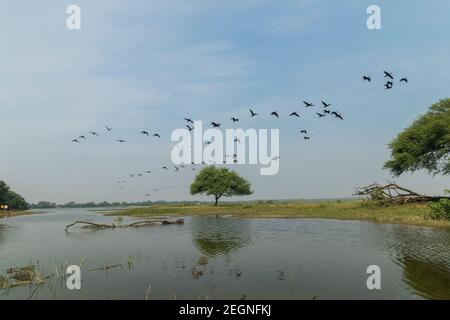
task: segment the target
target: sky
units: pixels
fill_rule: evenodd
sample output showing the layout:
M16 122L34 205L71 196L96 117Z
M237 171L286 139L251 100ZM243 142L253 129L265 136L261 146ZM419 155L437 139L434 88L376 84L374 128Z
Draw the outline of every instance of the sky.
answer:
M273 199L350 197L355 186L391 180L420 192L435 195L449 187L448 177L419 172L395 178L381 168L389 156L388 143L432 104L449 96L450 4L447 0L423 1L324 1L320 0L274 1L258 0L198 1L114 1L67 1L45 0L34 2L17 0L3 1L0 13L0 116L0 177L29 202L52 201L59 203L95 201L204 200L208 198L189 195L189 186L197 173L191 170L172 171L170 153L175 143L170 140L171 131L185 126L184 117L210 122L221 122L223 129L238 127L229 120L232 116L240 117L239 128L280 128L280 171L274 176L261 176L256 165L229 166L252 183L253 194L240 199ZM314 109L304 109L301 100L313 101L317 106L324 99L344 116L344 121L329 118L317 120ZM366 8L372 4L380 5L382 30L368 30ZM73 3L81 8L81 30L68 30L66 8ZM396 83L392 90L384 90L383 70L390 70L398 78L408 76L408 85ZM141 130L161 133L162 139L148 138L139 134ZM151 170L152 174L132 180L127 174ZM78 144L69 142L80 135L87 135L88 141ZM304 142L300 129L307 129L312 140ZM261 114L257 119L249 119L249 107ZM372 84L361 82L361 75L372 75ZM301 113L300 120L287 116L295 109ZM274 109L280 113L280 120L269 115ZM119 188L118 180L127 180L123 188ZM99 137L90 136L89 131L99 132ZM128 143L120 144L115 139L126 139ZM170 171L160 170L163 165L170 166ZM114 128L109 134L105 126Z

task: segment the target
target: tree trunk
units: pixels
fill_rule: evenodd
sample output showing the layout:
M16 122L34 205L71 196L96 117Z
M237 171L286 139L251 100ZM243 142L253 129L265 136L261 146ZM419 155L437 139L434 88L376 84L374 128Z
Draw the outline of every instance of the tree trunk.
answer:
M218 204L218 201L221 197L223 194L217 194L219 195L215 195L215 206L219 205Z

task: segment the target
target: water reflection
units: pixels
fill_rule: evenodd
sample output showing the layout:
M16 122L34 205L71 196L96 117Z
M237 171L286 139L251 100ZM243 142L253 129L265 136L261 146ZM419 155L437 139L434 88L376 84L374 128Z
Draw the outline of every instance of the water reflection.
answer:
M404 271L404 281L410 285L415 291L419 295L427 299L437 299L441 300L446 299L450 299L450 271L445 265L436 263L429 261L424 261L408 257L403 259Z
M415 228L404 226L393 226L395 232L391 233L390 241L391 247L395 252L397 263L401 265L403 269L403 281L409 285L417 294L426 299L450 299L450 233L444 230L437 230L425 228Z
M244 219L220 218L215 218L193 217L191 223L192 240L195 246L199 249L202 254L212 257L222 255L230 254L231 252L236 250L251 243L251 221Z

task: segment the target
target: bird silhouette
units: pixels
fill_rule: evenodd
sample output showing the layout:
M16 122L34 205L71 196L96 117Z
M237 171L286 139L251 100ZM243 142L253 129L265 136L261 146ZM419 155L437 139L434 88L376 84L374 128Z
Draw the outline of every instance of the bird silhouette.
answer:
M239 119L234 117L233 117L230 119L234 122L239 122Z
M304 134L307 134L307 132L308 131L304 130L299 131Z
M334 110L331 114L335 115L335 117L340 119L343 120L343 118L340 114L335 111Z
M363 76L362 79L362 81L366 81L371 82L371 77L369 76Z
M147 170L146 173L149 174L152 172L149 170Z
M74 143L79 143L79 140L75 139L74 139L70 141Z
M386 82L384 86L385 87L385 91L386 90L392 89L393 85L392 82L388 81L389 82Z
M89 133L95 136L99 136L99 134L95 132L91 132Z
M136 176L140 177L144 176L140 173Z
M154 137L161 138L161 136L157 133L153 134Z
M393 74L394 73L390 73L386 71L384 71L384 77L387 78L385 77L392 79L394 79Z
M273 113L272 111L270 115L273 116L277 116L275 117L279 118L279 113L278 115L277 111L273 111Z
M117 142L121 143L125 143L126 141L127 140L120 139L115 141L117 141Z
M114 128L111 128L107 126L105 126L105 127L108 132L112 130Z
M324 110L324 114L330 114L330 111L328 110Z
M308 136L304 136L304 140L310 140L310 137Z
M300 115L295 111L289 114L291 115L288 116L293 116L300 117Z
M211 126L213 126L215 128L219 128L221 124L220 123L212 122L211 121Z
M325 103L327 102L322 101L321 102L324 108L326 108L330 106L332 105L330 104Z
M77 138L81 139L86 140L86 137L82 135Z
M191 132L194 128L195 127L191 127L188 125L185 126L188 128L189 132Z
M237 138L235 138L234 140L235 144L236 142L239 143L240 143L240 140Z
M259 114L255 113L252 109L249 109L250 113L251 113L251 117L257 116Z
M187 118L184 118L184 120L188 122L193 124L194 123L191 119Z
M408 79L405 77L399 80L401 81L398 82L403 82L408 83Z
M168 167L164 166L163 165L162 169L167 170L168 170Z
M306 101L303 101L303 102L306 108L307 107L312 107L315 105Z
M316 113L319 118L325 117L326 115L327 114Z
M140 133L143 135L149 136L149 133L146 131L141 131Z
M134 178L134 174L130 174L128 175L132 178Z

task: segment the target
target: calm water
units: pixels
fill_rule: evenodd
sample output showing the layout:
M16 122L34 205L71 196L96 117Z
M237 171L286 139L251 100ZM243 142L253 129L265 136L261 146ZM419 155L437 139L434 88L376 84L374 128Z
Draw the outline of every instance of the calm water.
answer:
M84 262L82 266L82 291L70 291L65 288L65 282L51 282L37 288L22 287L9 290L0 290L0 299L90 299L145 299L149 287L148 299L241 299L330 299L337 298L348 299L450 299L450 231L409 226L376 224L369 222L304 219L253 219L186 217L184 225L158 226L91 231L75 228L67 235L64 230L66 225L77 220L87 220L110 223L114 219L83 209L51 210L44 213L0 220L0 273L4 274L7 268L38 263L44 275L54 272L57 267ZM369 291L366 287L366 267L373 264L380 266L382 273L382 290Z

